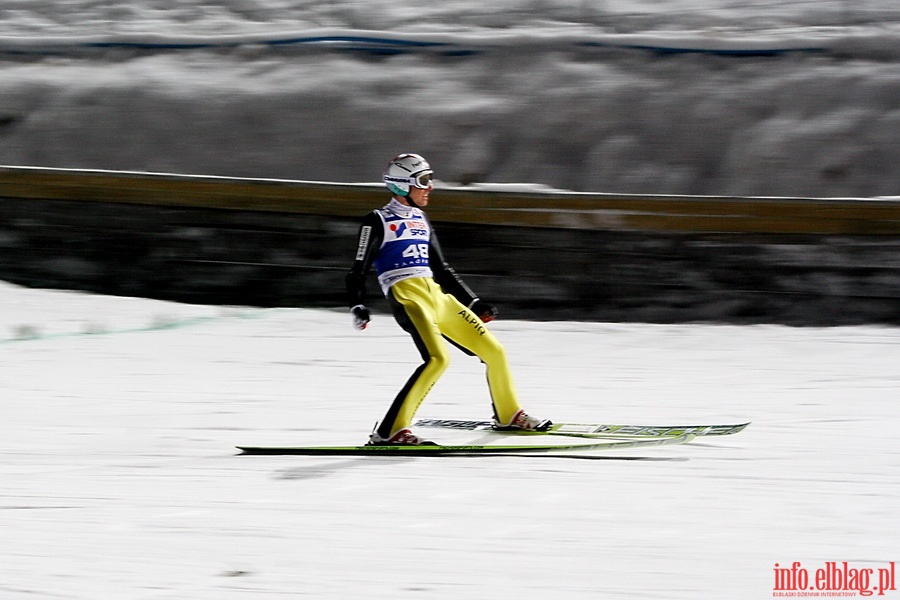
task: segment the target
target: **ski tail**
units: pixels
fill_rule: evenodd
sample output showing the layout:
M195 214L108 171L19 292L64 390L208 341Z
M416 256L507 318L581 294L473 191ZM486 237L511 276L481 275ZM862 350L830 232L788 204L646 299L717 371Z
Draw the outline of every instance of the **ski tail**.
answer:
M674 445L687 443L696 437L692 434L685 434L680 436L642 439L608 439L595 441L549 444L454 445L377 446L237 446L243 455L296 455L319 456L424 456L548 454L564 452L587 452Z

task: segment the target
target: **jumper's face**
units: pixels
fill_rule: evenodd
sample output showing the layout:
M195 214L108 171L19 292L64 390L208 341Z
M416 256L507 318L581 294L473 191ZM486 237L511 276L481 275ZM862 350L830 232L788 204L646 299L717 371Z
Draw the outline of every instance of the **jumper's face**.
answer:
M427 206L430 192L434 187L430 185L426 188L420 188L412 186L410 188L409 197L415 205L422 207Z

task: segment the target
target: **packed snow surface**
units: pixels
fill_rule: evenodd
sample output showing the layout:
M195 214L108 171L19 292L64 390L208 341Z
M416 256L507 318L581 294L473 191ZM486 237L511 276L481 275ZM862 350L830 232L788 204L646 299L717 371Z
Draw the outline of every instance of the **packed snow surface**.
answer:
M811 328L494 321L490 326L506 346L523 405L534 414L562 421L676 424L753 421L749 428L734 437L701 439L684 446L627 450L578 456L395 458L251 457L236 455L235 444L361 444L419 359L413 345L389 317L377 315L366 332L353 331L345 311L208 307L30 289L0 283L0 366L4 432L0 439L0 597L13 600L40 598L102 599L371 598L761 599L773 597L776 567L798 563L813 575L830 562L886 573L897 564L900 533L897 424L900 419L900 329L875 327ZM460 354L421 408L420 417L483 419L490 413L481 364ZM456 442L460 434L430 430L432 439ZM498 435L469 433L489 442Z
M896 196L900 187L900 9L896 0L778 0L542 1L350 2L246 0L208 1L6 0L0 10L0 164L149 171L348 182L376 181L391 155L412 150L428 156L442 181L450 183L536 183L561 189L603 192L858 197Z

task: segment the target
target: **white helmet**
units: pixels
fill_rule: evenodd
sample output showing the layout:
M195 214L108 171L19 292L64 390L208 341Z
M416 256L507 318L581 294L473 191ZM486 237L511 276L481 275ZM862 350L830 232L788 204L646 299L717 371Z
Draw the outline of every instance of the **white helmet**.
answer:
M433 172L428 162L420 155L408 153L399 155L391 160L383 176L384 182L392 194L404 197L408 195L411 186L427 190L431 185Z

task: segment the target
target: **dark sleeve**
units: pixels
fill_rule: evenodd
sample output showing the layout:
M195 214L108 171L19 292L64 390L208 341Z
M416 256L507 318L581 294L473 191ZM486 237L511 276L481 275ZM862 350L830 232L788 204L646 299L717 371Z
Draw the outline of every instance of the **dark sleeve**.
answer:
M384 233L380 215L373 211L364 218L359 231L356 256L350 270L345 279L348 305L350 307L365 303L366 295L366 279L369 271L382 244Z
M436 234L432 226L430 243L429 260L435 282L439 284L445 292L451 294L464 305L468 307L479 297L470 289L452 267L446 262Z

